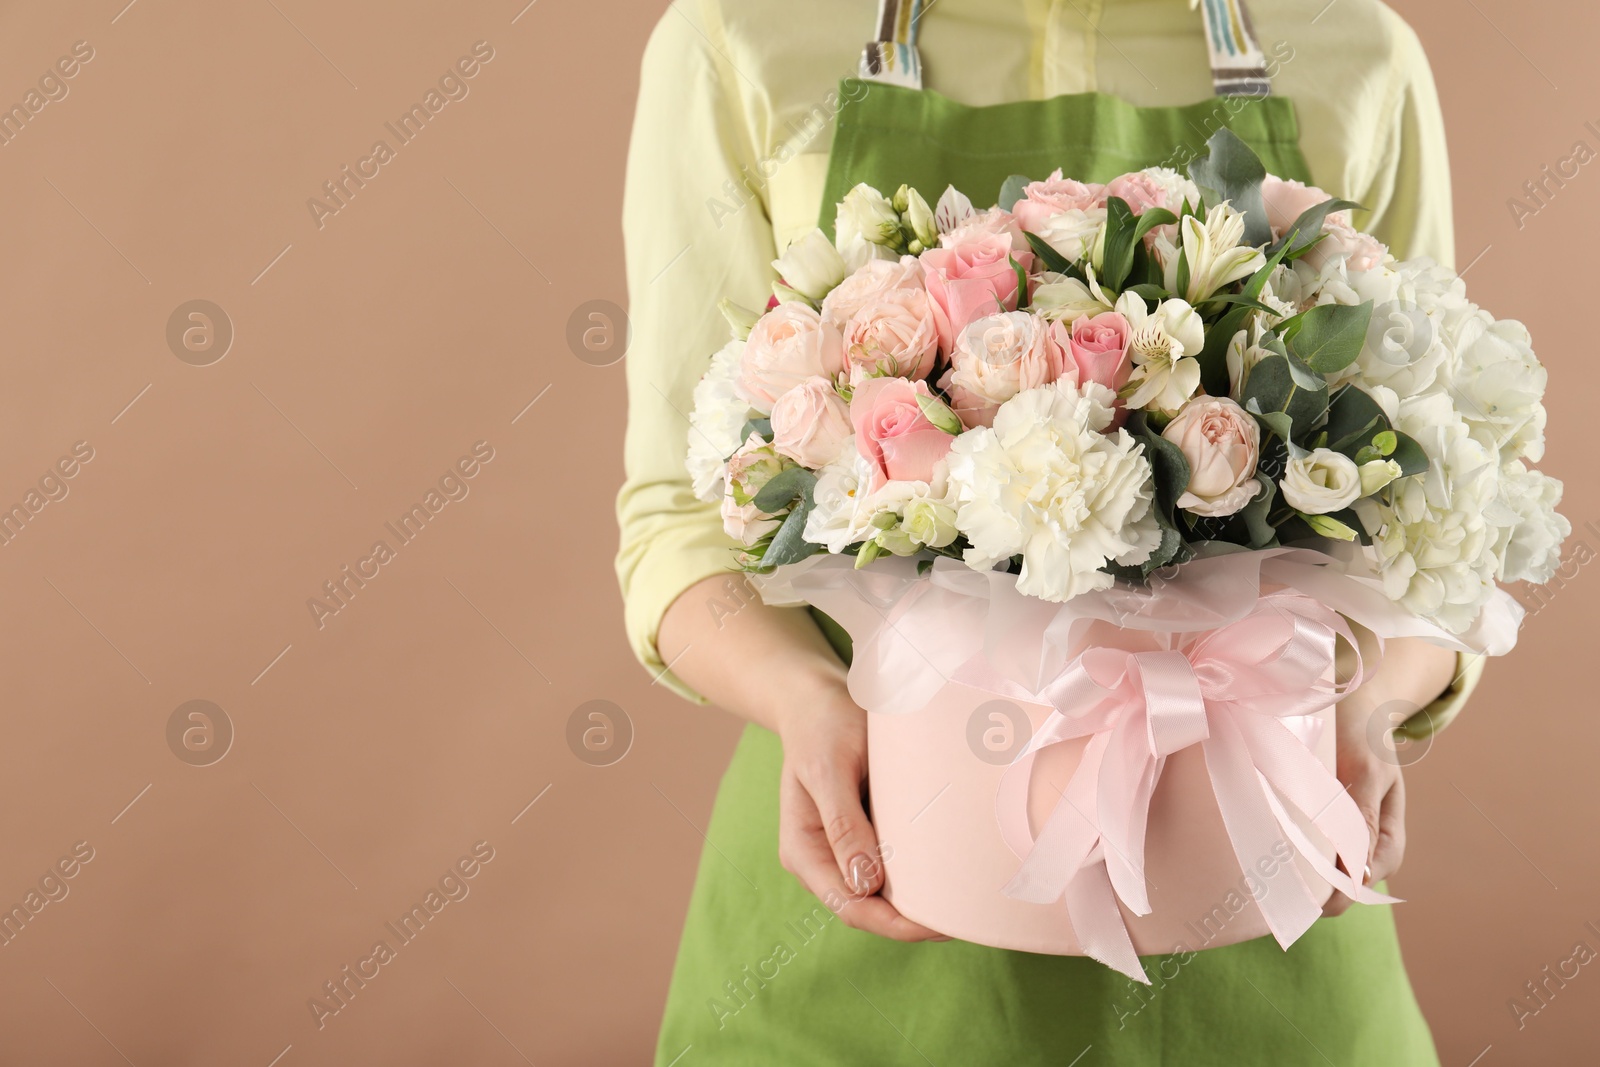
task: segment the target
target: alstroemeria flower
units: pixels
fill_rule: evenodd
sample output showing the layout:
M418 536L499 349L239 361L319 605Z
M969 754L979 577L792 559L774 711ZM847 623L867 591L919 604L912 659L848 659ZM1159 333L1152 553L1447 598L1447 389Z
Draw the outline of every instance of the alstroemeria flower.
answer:
M1210 209L1204 221L1195 216L1184 217L1181 226L1182 249L1188 268L1188 285L1182 295L1192 304L1199 304L1230 283L1249 276L1265 264L1265 257L1259 249L1242 243L1245 227L1244 216L1225 202ZM1165 269L1165 288L1175 293L1178 288L1178 250L1167 241L1158 241Z
M1117 301L1116 310L1124 315L1132 328L1129 352L1134 368L1124 388L1126 405L1129 409L1148 408L1164 412L1176 412L1199 388L1201 373L1197 357L1205 342L1200 315L1183 299L1170 299L1162 302L1151 312L1138 294L1126 293Z

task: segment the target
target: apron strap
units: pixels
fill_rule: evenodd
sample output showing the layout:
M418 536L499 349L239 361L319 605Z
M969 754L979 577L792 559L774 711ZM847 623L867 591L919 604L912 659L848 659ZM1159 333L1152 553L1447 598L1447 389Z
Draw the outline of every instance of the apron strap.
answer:
M1214 92L1218 96L1240 96L1263 97L1271 95L1271 85L1266 68L1265 57L1255 39L1252 25L1244 0L1198 0L1204 7L1204 20ZM1196 0L1191 0L1191 9L1196 5Z
M1268 96L1272 92L1264 55L1256 42L1245 0L1190 0L1191 8L1204 4L1204 20L1214 92L1218 96ZM916 42L921 18L935 0L879 0L876 38L867 44L860 59L858 75L861 79L918 89L922 88L922 71Z
M898 85L915 89L922 88L920 59L916 44L920 21L925 9L922 0L880 0L876 38L865 46L859 65L860 79Z

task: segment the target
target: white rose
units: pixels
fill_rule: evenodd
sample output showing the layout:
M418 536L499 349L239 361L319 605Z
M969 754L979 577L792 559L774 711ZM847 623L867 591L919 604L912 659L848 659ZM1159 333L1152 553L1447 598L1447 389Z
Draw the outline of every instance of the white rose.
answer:
M1361 473L1352 459L1326 448L1317 448L1305 454L1291 458L1280 481L1280 488L1283 498L1290 506L1303 513L1313 515L1335 512L1350 506L1361 494Z
M950 395L952 406L965 426L990 425L999 406L1022 390L1045 386L1060 377L1066 366L1064 327L1050 323L1026 311L997 314L975 320L957 337L950 370L941 383Z
M1068 260L1075 263L1084 260L1094 247L1106 218L1106 209L1102 207L1092 207L1084 209L1071 208L1050 216L1038 230L1037 235Z
M771 263L786 287L814 302L819 301L844 279L847 273L846 263L820 229L812 229L790 244L782 256Z
M948 459L951 487L958 503L956 525L973 543L963 557L970 567L983 571L1019 553L1023 560L1017 588L1025 594L1059 603L1085 591L1109 587L1114 579L1101 569L1108 560L1130 565L1146 561L1161 541L1154 510L1151 469L1141 446L1123 429L1104 434L1113 414L1114 394L1099 384L1076 385L1062 379L1053 386L1024 391L1002 405L991 428L972 429L956 438Z
M732 341L713 356L707 373L695 387L689 425L686 465L694 494L698 499L709 502L719 500L723 495L726 460L743 442L742 431L750 411L749 403L738 394L737 378L744 342Z

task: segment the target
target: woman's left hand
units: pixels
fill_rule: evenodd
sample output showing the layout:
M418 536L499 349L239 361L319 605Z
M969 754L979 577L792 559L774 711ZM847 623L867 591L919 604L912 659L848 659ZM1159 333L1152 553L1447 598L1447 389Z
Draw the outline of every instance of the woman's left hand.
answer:
M1337 775L1364 816L1370 834L1367 870L1347 872L1369 886L1392 876L1399 868L1405 851L1405 786L1401 766L1387 737L1405 716L1434 700L1452 683L1456 660L1454 653L1414 638L1389 640L1376 668L1364 682L1336 706ZM1337 890L1322 909L1325 916L1341 915L1353 901ZM1363 642L1363 652L1371 667L1371 654L1377 651Z

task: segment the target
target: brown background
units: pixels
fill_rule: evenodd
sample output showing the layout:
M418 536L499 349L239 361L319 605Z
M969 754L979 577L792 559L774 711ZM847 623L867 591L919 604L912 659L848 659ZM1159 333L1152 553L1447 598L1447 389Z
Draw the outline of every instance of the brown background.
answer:
M0 553L5 723L0 749L0 902L10 908L80 840L95 856L0 954L0 1064L644 1063L648 1056L710 803L737 726L652 687L626 653L610 563L623 415L622 368L582 362L565 339L569 315L588 300L622 302L619 186L639 54L662 3L352 3L99 1L11 6L0 17L0 101L18 100L75 41L89 40L95 56L0 154L0 504L18 503L60 456L87 440L95 455ZM1594 576L1577 566L1464 718L1411 772L1411 840L1399 919L1416 987L1447 1065L1580 1063L1594 1042L1600 965L1589 965L1519 1032L1506 1002L1583 940L1600 949L1600 866L1595 853ZM1578 438L1600 376L1590 352L1600 175L1584 172L1519 231L1505 202L1600 119L1594 12L1493 0L1404 0L1433 58L1451 134L1461 258L1476 294L1529 324L1552 373L1550 470L1563 477L1584 558L1600 538L1600 499ZM428 127L319 230L305 204L480 39L495 55ZM370 548L478 440L495 450L468 488L319 630L305 602ZM308 1004L479 841L495 850L469 887L319 1030ZM224 359L200 368L176 359L165 338L169 315L197 297L220 304L236 333ZM194 698L216 702L236 732L224 759L201 768L178 759L166 736L173 709ZM565 740L574 709L597 698L623 708L636 736L620 763L586 766Z

